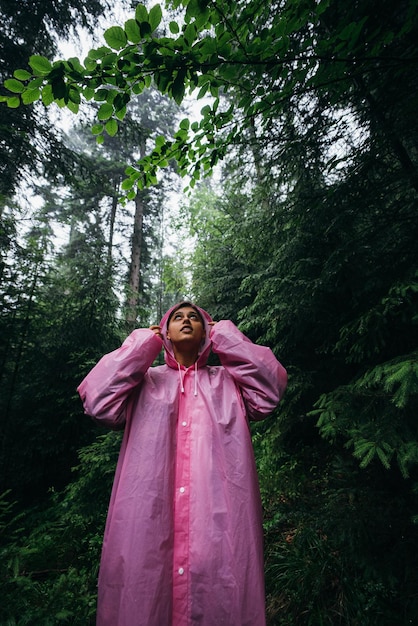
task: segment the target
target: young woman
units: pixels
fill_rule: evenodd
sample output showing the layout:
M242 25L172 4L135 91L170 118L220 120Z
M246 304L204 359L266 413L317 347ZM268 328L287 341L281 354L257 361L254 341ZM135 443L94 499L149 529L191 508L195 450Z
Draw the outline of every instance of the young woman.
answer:
M97 624L103 626L265 626L261 504L248 420L264 418L273 411L283 394L287 383L286 372L269 348L253 344L229 320L214 322L204 310L184 301L168 311L158 326L133 331L120 348L102 358L78 387L86 413L102 424L125 430L109 508L100 567ZM165 365L150 367L163 347L165 351ZM206 365L211 350L219 356L220 366Z

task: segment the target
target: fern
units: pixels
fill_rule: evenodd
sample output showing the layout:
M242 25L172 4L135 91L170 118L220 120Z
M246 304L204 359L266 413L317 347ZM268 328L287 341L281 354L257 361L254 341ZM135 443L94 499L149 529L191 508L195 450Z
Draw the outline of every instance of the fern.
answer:
M380 364L369 370L355 383L354 388L359 391L379 391L379 389L389 396L389 400L398 408L405 408L410 400L411 396L418 394L418 353L413 353L405 357L401 357L392 361Z
M409 476L410 468L418 462L418 449L416 420L414 416L418 407L418 364L417 353L415 352L370 368L349 384L340 386L331 392L320 396L309 415L317 419L316 424L322 437L334 444L339 436L345 439L345 447L352 450L353 455L359 462L361 468L365 468L373 462L380 462L385 469L390 469L391 463L396 462L403 476Z

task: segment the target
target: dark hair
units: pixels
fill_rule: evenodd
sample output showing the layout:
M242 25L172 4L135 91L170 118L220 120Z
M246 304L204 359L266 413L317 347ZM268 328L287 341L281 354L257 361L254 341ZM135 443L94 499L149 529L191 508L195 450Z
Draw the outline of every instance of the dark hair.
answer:
M182 308L189 307L193 308L196 312L202 324L203 328L205 327L204 320L201 314L196 305L188 301L184 301L175 306L175 307L171 312L167 320L167 328L168 328L170 321L172 317L178 310Z

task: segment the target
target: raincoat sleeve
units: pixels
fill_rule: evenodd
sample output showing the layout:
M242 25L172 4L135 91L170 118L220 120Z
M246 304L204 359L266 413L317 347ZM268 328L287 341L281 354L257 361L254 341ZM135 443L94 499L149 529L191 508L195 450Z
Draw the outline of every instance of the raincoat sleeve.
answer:
M116 429L124 426L126 418L125 410L126 402L132 392L142 381L146 372L161 350L163 341L150 329L137 329L130 334L120 348L102 357L101 359L80 384L77 390L82 400L85 413L93 418L99 423Z
M213 326L211 331L212 351L218 355L221 363L231 376L240 389L247 409L249 418L257 420L262 419L272 412L279 402L283 395L287 384L287 373L285 369L276 358L270 348L254 344L229 320L221 320Z

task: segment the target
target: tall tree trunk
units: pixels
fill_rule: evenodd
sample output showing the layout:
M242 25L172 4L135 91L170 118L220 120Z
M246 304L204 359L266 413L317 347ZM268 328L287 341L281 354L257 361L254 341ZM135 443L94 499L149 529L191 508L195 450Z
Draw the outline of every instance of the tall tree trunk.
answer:
M141 280L141 265L143 234L143 221L146 193L147 192L138 190L135 197L135 210L133 231L131 247L131 259L125 308L125 323L128 331L132 331L136 327ZM146 144L145 135L140 134L139 145L140 158L145 157Z
M135 327L137 315L138 304L140 289L141 265L141 260L143 233L144 198L142 192L138 191L135 197L135 207L134 226L132 239L131 256L131 260L128 285L128 292L126 304L126 314L125 319L128 330L133 330Z
M114 229L116 218L117 209L120 190L120 180L115 179L113 187L114 187L114 193L113 193L111 209L109 223L109 231L108 254L108 260L110 261L112 257L113 243L114 233Z

